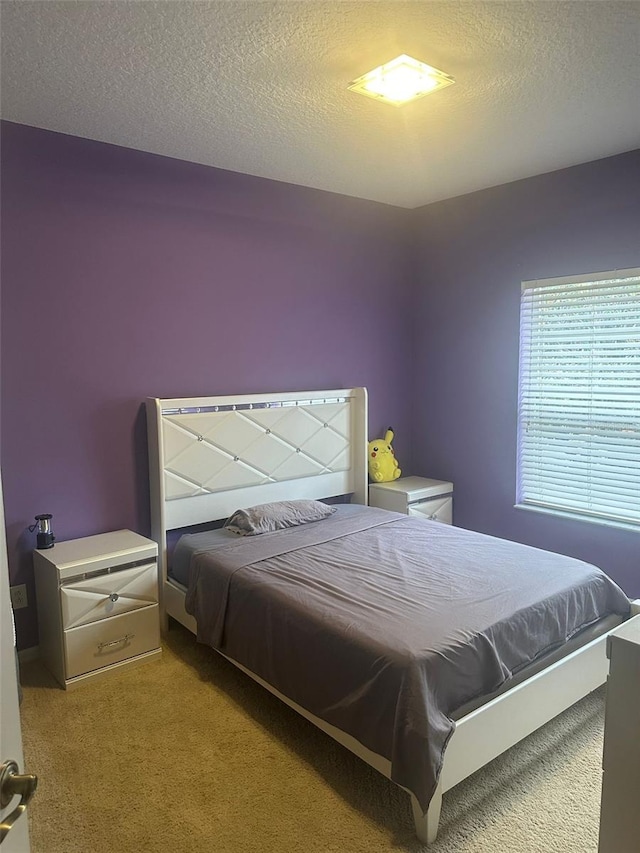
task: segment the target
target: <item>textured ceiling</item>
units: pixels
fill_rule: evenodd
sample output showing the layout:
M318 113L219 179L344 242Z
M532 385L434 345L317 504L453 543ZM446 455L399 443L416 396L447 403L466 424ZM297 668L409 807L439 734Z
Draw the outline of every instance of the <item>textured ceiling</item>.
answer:
M5 0L1 3L2 67L2 118L13 121L259 176L408 207L627 151L640 145L640 2L329 2L119 2L29 2ZM456 77L456 84L398 109L347 91L349 81L401 53L407 53Z

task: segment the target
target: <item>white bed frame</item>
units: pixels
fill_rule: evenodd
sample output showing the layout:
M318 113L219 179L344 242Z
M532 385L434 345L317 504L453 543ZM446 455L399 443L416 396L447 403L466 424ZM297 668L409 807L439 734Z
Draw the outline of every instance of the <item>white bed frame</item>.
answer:
M226 518L236 509L269 501L302 498L328 498L352 493L352 502L367 504L367 391L363 388L311 392L175 399L148 398L147 405L153 538L158 542L162 619L165 632L171 616L196 634L196 622L185 610L185 588L167 576L167 535L168 531ZM602 635L457 721L446 751L438 788L425 814L410 791L416 833L420 840L430 845L436 838L443 793L603 684L607 677L606 635ZM231 661L252 678L387 777L391 779L391 762L363 747L357 740L314 716L241 665ZM633 602L633 613L640 613L640 602Z

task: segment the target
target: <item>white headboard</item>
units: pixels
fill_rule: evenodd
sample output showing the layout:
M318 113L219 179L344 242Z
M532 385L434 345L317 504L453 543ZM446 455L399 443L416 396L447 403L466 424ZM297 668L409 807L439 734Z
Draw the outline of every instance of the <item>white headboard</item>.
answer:
M159 546L162 574L166 579L166 532L170 530L226 518L236 509L270 501L303 498L323 498L352 493L354 502L367 504L367 393L365 388L336 390L274 394L166 399L147 398L147 416L150 471L152 534Z

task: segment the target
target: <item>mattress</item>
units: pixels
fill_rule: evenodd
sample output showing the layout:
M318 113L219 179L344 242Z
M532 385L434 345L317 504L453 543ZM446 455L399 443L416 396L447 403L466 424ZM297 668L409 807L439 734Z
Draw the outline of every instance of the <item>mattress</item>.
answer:
M599 570L577 560L422 519L371 508L346 506L324 521L257 537L197 539L190 555L186 610L196 617L199 638L252 671L290 699L391 761L391 779L414 793L425 811L435 788L448 740L455 728L454 711L509 684L531 666L604 617L627 617L630 604L622 591Z

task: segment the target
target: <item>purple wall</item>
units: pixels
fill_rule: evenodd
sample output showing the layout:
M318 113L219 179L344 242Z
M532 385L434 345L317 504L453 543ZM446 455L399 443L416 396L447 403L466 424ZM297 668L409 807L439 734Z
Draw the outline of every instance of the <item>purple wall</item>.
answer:
M52 511L57 537L66 539L123 527L149 533L145 418L140 405L146 396L179 396L366 385L370 393L370 434L394 424L398 457L406 471L455 481L455 521L459 525L573 555L603 566L630 594L640 596L640 545L637 533L513 510L520 280L640 265L639 151L409 211L187 163L4 122L2 126L2 461L11 581L27 584L31 607L16 613L20 648L37 644L31 552L35 539L24 531L37 512Z
M640 266L640 150L434 204L414 211L419 255L420 287L416 313L415 400L413 439L415 472L455 481L455 524L570 555L595 563L607 571L630 595L640 596L640 535L630 531L514 509L516 474L516 423L520 281L532 279Z
M146 396L177 396L325 388L364 385L370 390L370 430L376 433L392 422L397 432L396 446L400 460L410 455L409 294L416 278L409 227L410 211L232 173L13 124L2 123L2 462L11 583L27 583L30 607L15 613L20 649L37 643L31 552L35 539L24 531L37 512L53 512L56 536L66 539L124 527L149 534L145 418L140 406Z

